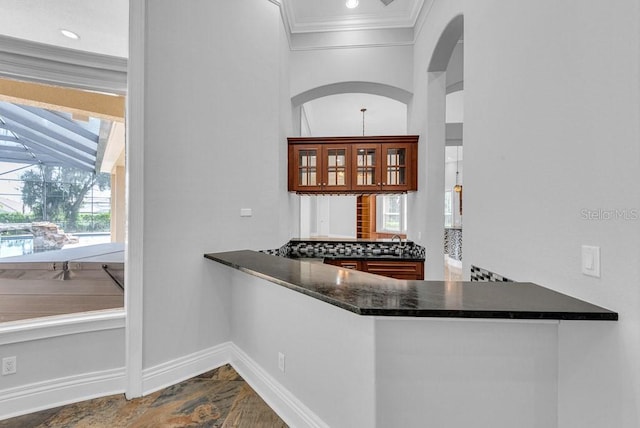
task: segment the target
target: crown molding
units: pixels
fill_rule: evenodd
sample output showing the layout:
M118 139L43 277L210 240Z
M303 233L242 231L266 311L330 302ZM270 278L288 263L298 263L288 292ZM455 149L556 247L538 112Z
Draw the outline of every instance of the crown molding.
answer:
M295 24L295 15L290 0L267 0L271 3L279 7L282 21L290 50L297 51L354 48L361 48L403 46L414 45L434 4L434 0L421 0L415 3L409 18L391 22L374 24L371 20L344 22L339 26L330 27L327 23L324 28L313 29L312 26L317 24Z
M127 84L127 59L123 58L64 48L0 35L0 76L41 83L119 94L126 94Z
M408 15L404 13L399 13L394 16L386 18L382 18L377 14L360 14L357 18L349 17L344 17L310 20L302 22L296 17L294 8L291 4L291 0L280 0L289 23L289 30L291 34L339 31L366 30L408 28L414 28L421 11L426 0L417 0Z

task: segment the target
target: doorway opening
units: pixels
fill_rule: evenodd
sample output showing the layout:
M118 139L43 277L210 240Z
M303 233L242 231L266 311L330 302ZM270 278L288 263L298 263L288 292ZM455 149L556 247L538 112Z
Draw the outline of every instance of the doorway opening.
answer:
M402 195L359 195L325 195L311 196L301 195L300 200L300 238L322 237L364 239L389 238L395 234L406 235L406 197ZM405 135L407 131L407 107L405 103L390 97L365 93L348 92L317 97L304 102L300 107L300 136L322 136ZM366 115L361 111L366 107Z

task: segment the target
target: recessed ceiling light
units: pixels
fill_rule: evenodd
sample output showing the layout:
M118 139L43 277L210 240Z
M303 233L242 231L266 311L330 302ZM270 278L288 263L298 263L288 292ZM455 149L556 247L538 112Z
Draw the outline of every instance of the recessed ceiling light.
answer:
M76 33L72 31L65 29L61 29L60 32L66 37L76 40L80 39L80 36Z
M357 0L347 0L346 3L346 7L352 9L357 7L359 3L359 1Z

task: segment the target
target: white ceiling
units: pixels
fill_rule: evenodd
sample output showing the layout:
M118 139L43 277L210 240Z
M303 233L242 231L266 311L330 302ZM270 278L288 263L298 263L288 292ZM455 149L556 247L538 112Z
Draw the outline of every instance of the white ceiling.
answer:
M128 57L128 14L129 0L0 0L0 35L112 56ZM359 0L359 7L349 10L345 4L346 0L280 0L292 33L300 33L385 28L414 28L420 10L431 0L395 0L386 6L379 0ZM406 105L383 97L363 94L346 94L317 100L305 105L305 110L311 123L311 132L315 135L362 135L362 116L360 109L366 106L365 127L366 135L406 134ZM73 40L65 37L60 33L60 29L68 29L80 35L80 40Z
M0 34L16 38L73 49L126 58L128 54L128 14L129 0L0 0ZM69 39L61 34L60 29L70 30L80 35L80 40Z
M282 0L289 22L292 33L363 29L394 28L412 28L415 24L419 13L425 0L395 0L386 6L381 0L359 0L358 8L350 9L346 7L346 0Z
M129 0L0 0L0 35L79 50L120 57L128 57L128 14ZM343 30L390 28L411 28L415 25L418 15L426 0L395 0L386 6L379 0L359 0L359 6L354 9L348 9L345 4L347 0L280 0L287 18L291 33L321 32ZM68 29L80 35L80 40L69 39L60 33L60 29Z

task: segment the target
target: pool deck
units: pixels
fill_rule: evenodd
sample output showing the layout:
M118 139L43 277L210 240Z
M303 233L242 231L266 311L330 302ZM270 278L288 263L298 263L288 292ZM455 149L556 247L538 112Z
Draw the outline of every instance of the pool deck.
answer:
M107 243L4 258L0 259L0 322L5 322L105 309L122 308L124 303L124 243Z

